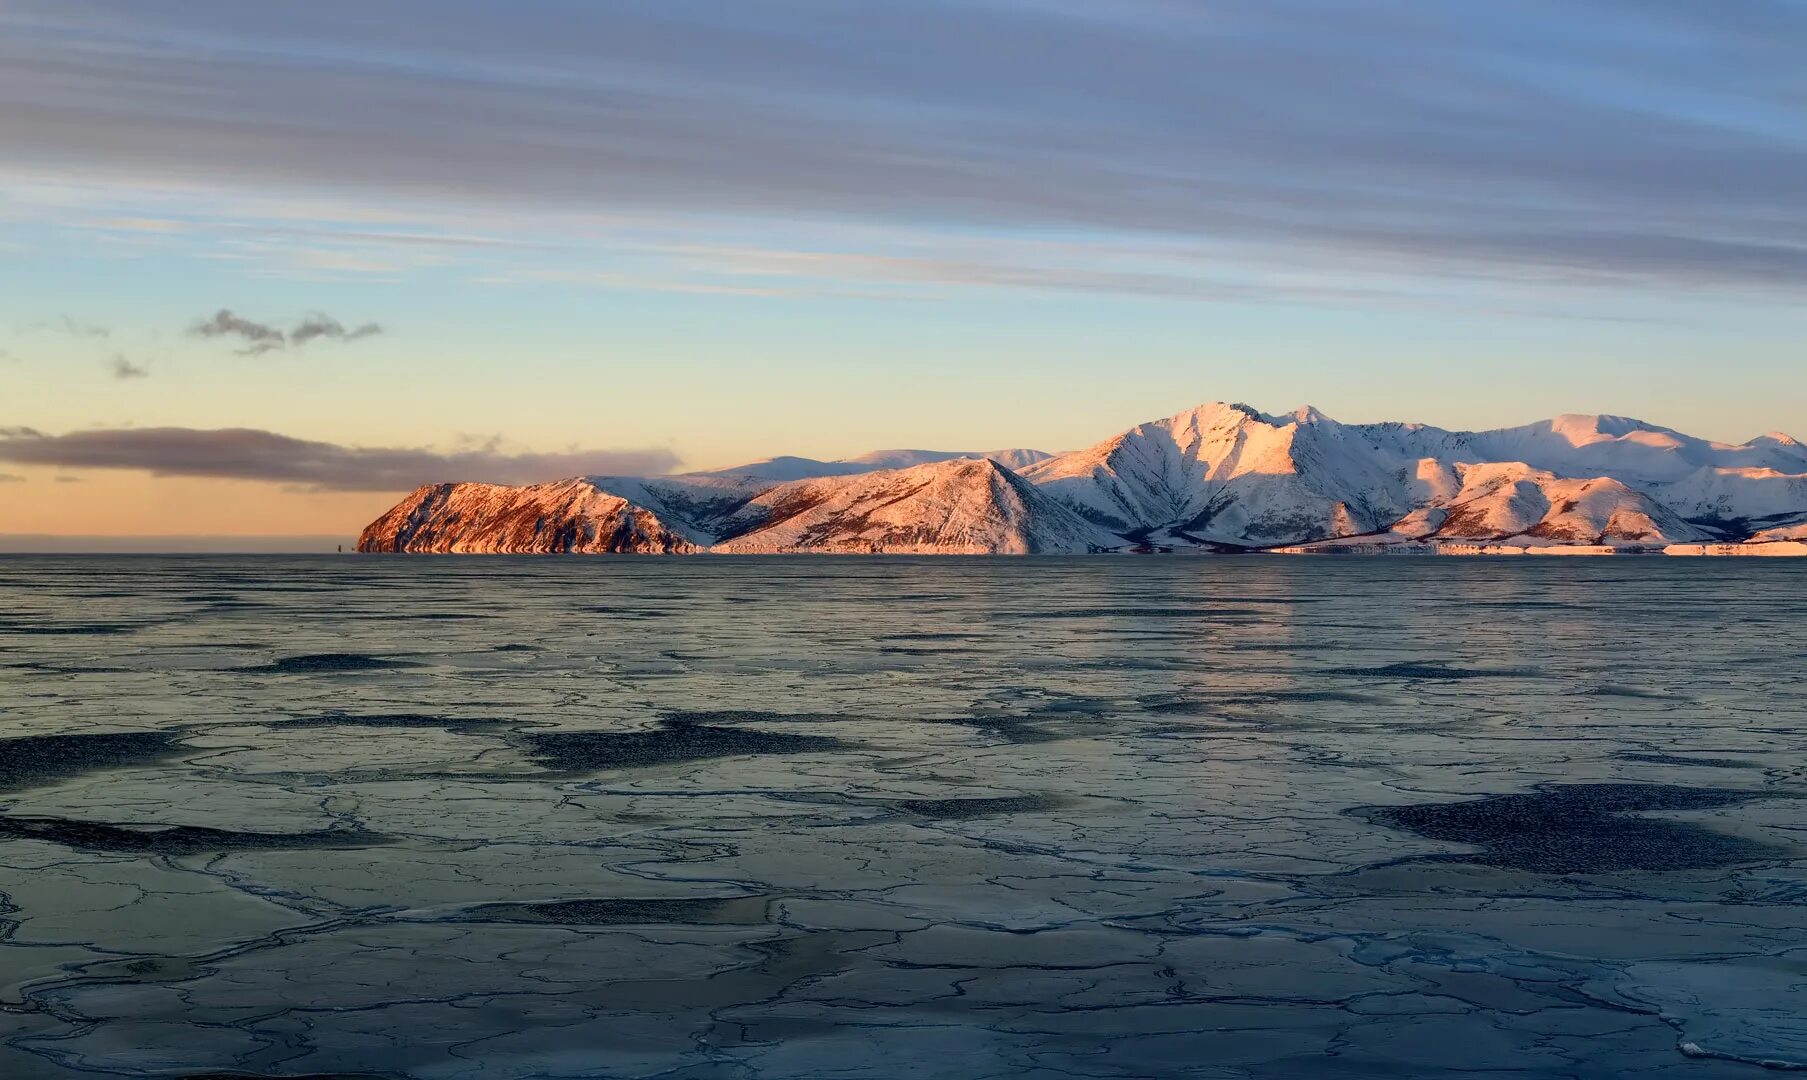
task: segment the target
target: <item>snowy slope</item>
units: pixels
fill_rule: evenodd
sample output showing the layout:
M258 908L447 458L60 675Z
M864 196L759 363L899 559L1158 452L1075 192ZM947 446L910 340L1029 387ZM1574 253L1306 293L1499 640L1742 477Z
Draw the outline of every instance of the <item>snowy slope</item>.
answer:
M1024 476L1084 516L1111 529L1174 542L1212 542L1264 546L1376 531L1411 509L1412 480L1404 456L1375 447L1358 431L1329 420L1309 407L1287 417L1269 417L1245 405L1214 403L1139 426L1095 446L1043 461L1024 470Z
M1517 461L1564 476L1613 476L1628 483L1652 484L1678 481L1700 469L1735 468L1771 469L1784 473L1807 473L1807 451L1787 437L1775 433L1742 445L1715 443L1632 418L1568 414L1532 425L1454 436L1472 460Z
M724 552L809 552L999 554L1076 553L1122 545L1122 541L1058 505L1008 468L988 459L964 458L847 478L824 478L781 485L754 498L726 524L735 534L715 549Z
M1559 544L1620 546L1664 544L1708 540L1712 536L1643 494L1612 478L1567 479L1515 462L1461 466L1462 488L1440 508L1440 519L1428 535L1448 539L1476 539L1528 545Z
M1024 449L975 454L914 450L880 451L836 462L780 457L734 469L666 477L591 477L514 489L465 483L419 489L372 526L361 543L367 550L624 551L905 551L1014 552L1207 547L1270 548L1342 539L1382 545L1431 538L1525 545L1634 546L1791 538L1807 524L1807 447L1778 432L1738 445L1715 443L1626 417L1569 415L1518 427L1468 433L1408 423L1343 424L1308 406L1284 415L1219 401L1138 425L1088 448L1054 456Z
M850 475L911 467L922 464L966 458L994 460L1012 469L1018 469L1053 456L1046 452L1032 449L1012 448L992 451L936 451L912 449L879 450L849 458L827 461L791 456L781 456L719 470L689 474L694 477L752 477L778 481Z
M1807 450L1777 433L1741 446L1713 443L1624 417L1568 415L1522 427L1469 434L1402 422L1346 426L1309 407L1275 416L1241 405L1213 403L1136 427L1095 446L1025 468L1023 475L1081 514L1115 531L1177 546L1202 542L1270 546L1365 534L1426 532L1431 512L1456 500L1471 465L1517 465L1524 498L1561 505L1581 492L1543 490L1556 480L1593 481L1585 506L1612 504L1627 515L1621 529L1585 510L1580 518L1523 521L1523 529L1542 527L1552 536L1647 531L1679 541L1713 534L1683 519L1698 519L1714 530L1734 533L1807 515ZM1527 514L1531 503L1500 505L1477 503L1472 513Z

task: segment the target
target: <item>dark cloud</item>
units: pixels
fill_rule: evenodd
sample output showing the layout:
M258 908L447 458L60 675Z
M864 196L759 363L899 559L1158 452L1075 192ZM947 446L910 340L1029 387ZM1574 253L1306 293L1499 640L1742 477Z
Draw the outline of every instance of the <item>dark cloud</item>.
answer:
M150 375L149 369L145 366L133 363L122 355L115 355L108 364L108 369L114 379L122 381L145 378Z
M257 429L140 428L85 430L55 436L27 427L0 428L0 461L18 465L87 469L138 469L158 475L254 480L296 484L324 490L363 491L404 491L426 483L462 480L515 484L537 482L577 475L665 473L675 468L680 459L666 449L591 450L556 453L507 453L493 442L447 452L413 448L352 447L300 439Z
M1141 233L1241 245L1237 250L1568 283L1596 280L1797 290L1807 284L1806 3L1754 1L1526 0L1367 5L1338 0L1115 0L896 0L878 5L782 0L754 5L547 0L530 20L491 5L405 0L374 6L339 0L300 5L174 0L150 8L137 0L16 0L0 19L0 142L14 159L75 174L490 206L877 221L887 225Z
M257 355L289 347L301 347L317 339L351 342L382 333L384 327L375 323L366 323L349 330L336 319L321 313L310 314L287 333L272 325L243 318L229 309L220 309L210 319L198 320L189 327L192 335L204 338L231 337L241 339L245 344L237 351L242 355Z
M287 334L291 345L300 346L312 340L319 338L349 342L382 333L383 329L378 323L366 323L349 330L335 319L323 314L315 314L308 317Z
M283 332L272 326L240 317L228 309L220 309L209 319L195 321L189 332L194 336L205 338L236 337L246 343L238 351L244 355L256 355L286 346L286 338Z

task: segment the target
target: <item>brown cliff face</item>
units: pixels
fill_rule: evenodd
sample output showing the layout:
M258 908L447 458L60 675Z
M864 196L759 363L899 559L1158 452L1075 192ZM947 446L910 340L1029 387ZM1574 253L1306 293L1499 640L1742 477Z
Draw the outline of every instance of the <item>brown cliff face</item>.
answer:
M602 490L586 479L575 479L515 488L474 483L429 485L418 489L364 530L357 545L360 552L457 553L689 553L700 549L692 539L668 526L652 512Z

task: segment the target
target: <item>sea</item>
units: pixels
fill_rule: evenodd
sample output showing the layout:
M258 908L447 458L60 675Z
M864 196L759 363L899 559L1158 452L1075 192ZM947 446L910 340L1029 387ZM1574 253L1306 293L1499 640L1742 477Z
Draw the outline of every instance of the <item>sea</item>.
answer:
M17 555L0 557L0 1078L390 1078L396 1080L927 1078L1759 1077L1807 1060L1807 559L548 557Z

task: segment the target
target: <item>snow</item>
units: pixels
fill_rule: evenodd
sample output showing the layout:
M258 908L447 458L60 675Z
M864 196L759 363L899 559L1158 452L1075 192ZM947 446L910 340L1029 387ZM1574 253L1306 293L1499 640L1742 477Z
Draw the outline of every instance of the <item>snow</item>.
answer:
M1078 552L1105 549L1288 549L1335 542L1371 546L1449 544L1495 548L1631 549L1750 540L1799 541L1807 527L1807 448L1777 432L1734 447L1625 416L1570 414L1514 428L1469 433L1407 423L1343 424L1308 405L1285 414L1265 414L1246 404L1212 402L1127 429L1088 448L1057 455L1020 449L975 453L906 449L877 451L836 462L783 456L730 469L668 477L591 477L515 489L462 483L421 489L370 527L362 544L373 550L485 550Z
M1053 456L1045 451L1021 448L1010 448L993 451L964 451L956 452L913 449L896 449L875 451L849 458L828 461L792 456L782 456L724 469L685 475L695 477L752 477L782 481L848 475L907 468L923 464L960 459L990 459L1013 469L1018 469Z

